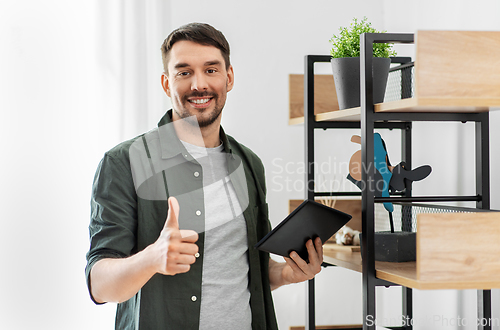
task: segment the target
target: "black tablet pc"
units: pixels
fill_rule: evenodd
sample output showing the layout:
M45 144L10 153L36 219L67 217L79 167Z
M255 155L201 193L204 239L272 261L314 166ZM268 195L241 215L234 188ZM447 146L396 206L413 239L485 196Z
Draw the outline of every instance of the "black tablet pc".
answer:
M319 236L323 244L327 240L348 222L353 216L313 201L306 200L291 213L279 224L255 245L255 248L267 252L287 257L292 251L296 251L302 259L308 261L308 253L305 244L309 239L314 239Z

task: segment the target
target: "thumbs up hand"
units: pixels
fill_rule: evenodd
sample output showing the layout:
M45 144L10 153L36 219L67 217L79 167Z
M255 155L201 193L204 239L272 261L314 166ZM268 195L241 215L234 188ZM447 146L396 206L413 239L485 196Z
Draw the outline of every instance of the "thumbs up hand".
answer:
M184 273L190 271L190 265L196 261L195 255L198 251L198 247L195 243L198 239L198 234L192 230L180 230L178 222L179 206L178 201L173 197L168 198L169 208L167 218L164 226L157 241L151 246L155 252L154 254L155 258L156 272L165 275L174 275L180 273Z

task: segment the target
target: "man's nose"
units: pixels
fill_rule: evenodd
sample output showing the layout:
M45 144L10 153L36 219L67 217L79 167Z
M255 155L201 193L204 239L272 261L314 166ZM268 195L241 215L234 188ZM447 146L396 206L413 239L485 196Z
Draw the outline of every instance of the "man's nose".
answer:
M206 77L203 73L198 73L196 74L195 74L193 79L192 81L192 85L191 89L199 91L208 89L208 85Z

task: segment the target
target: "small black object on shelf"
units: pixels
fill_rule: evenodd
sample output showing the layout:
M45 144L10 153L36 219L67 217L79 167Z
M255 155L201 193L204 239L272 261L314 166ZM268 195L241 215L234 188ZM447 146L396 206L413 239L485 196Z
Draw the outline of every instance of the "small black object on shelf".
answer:
M416 261L416 232L399 231L391 233L390 231L374 232L375 248L375 261L398 262ZM361 237L362 233L360 233L360 243L361 241Z

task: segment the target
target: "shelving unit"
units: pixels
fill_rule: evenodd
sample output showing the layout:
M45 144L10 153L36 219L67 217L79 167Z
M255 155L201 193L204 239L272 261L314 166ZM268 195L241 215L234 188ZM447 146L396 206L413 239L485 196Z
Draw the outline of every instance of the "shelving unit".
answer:
M295 113L289 124L304 122L305 131L306 191L305 199L314 200L316 196L341 195L345 193L315 192L314 187L314 148L314 129L361 129L362 168L367 169L362 174L362 182L375 182L374 165L373 136L375 128L401 129L402 159L411 169L411 141L412 121L450 121L475 123L476 161L476 194L472 196L431 196L413 197L410 185L400 197L377 198L366 189L361 192L362 208L362 253L335 251L325 251L324 260L328 263L362 273L363 285L363 307L364 321L368 315L375 316L375 286L403 286L403 316L407 319L412 319L412 289L478 289L479 318L491 318L491 288L500 288L500 280L497 275L500 267L495 261L491 266L491 254L485 258L473 257L465 250L454 266L460 265L468 275L451 274L432 261L424 246L433 244L436 238L427 234L426 228L437 222L442 223L449 229L456 225L443 215L421 215L418 221L417 250L417 261L402 263L376 262L374 255L374 203L390 202L397 203L472 201L476 203L476 213L466 215L466 219L482 219L480 226L494 232L500 232L500 213L484 212L490 209L489 176L489 107L500 105L500 62L494 54L500 52L500 32L476 32L426 31L417 33L417 59L415 63L415 92L408 96L408 91L401 87L402 100L373 105L371 69L373 43L414 43L414 34L362 34L361 42L361 107L344 110L325 111L325 107L315 113L315 83L314 64L320 62L330 62L330 56L308 55L305 59L303 120ZM307 329L315 329L314 279L308 285ZM467 42L467 49L473 49L473 56L468 58L456 49ZM393 62L403 63L410 62L408 58L394 58ZM362 329L375 329L375 325L364 324ZM494 253L500 254L500 244L494 247ZM403 230L411 230L404 224L407 220L403 219ZM486 269L487 275L477 276ZM407 324L405 329L411 329L411 325ZM487 325L481 329L492 329Z

